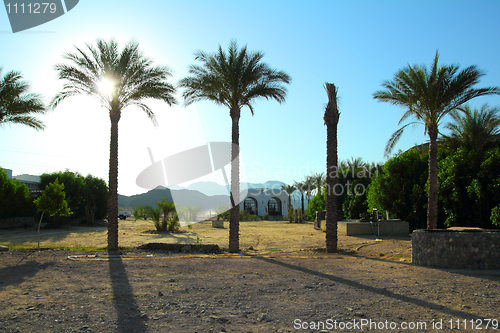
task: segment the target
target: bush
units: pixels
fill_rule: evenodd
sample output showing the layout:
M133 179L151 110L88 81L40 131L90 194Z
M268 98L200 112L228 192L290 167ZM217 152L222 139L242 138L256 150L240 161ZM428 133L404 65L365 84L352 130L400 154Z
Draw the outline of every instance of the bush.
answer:
M385 211L389 211L392 218L396 217L402 219L406 219L412 230L426 228L426 214L427 196L426 187L428 171L428 153L422 155L417 151L412 149L404 153L401 153L389 159L383 166L381 172L375 174L372 178L367 192L368 204L368 209L377 208L379 212L385 215Z
M230 207L225 205L220 205L222 206L218 206L215 211L216 214L218 219L227 220L229 220L230 216Z
M239 219L241 221L247 221L249 216L249 213L248 212L244 210L240 210L240 214Z
M495 207L494 207L491 212L491 220L492 224L499 226L500 226L500 205Z
M12 180L7 177L7 173L2 169L0 169L0 218L21 217L27 217L34 216L36 212L35 204L30 196L27 186L16 180Z
M306 212L308 216L311 221L314 221L316 216L316 211L321 211L325 210L325 201L326 191L322 191L325 193L316 194L308 204Z

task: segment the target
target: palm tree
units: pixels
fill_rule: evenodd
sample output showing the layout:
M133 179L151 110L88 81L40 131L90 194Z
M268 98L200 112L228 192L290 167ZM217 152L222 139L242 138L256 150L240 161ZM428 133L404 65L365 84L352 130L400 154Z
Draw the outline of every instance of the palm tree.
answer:
M308 202L311 200L312 193L311 193L314 188L314 180L312 176L306 176L303 182L306 195L306 200L307 198Z
M216 53L208 53L201 51L195 52L195 60L200 61L202 65L191 65L189 69L190 76L183 78L178 85L185 88L183 95L186 105L203 100L207 100L228 107L232 123L231 180L231 195L232 205L230 215L229 251L233 253L239 252L239 124L241 109L246 106L253 116L254 112L252 103L259 98L273 99L281 103L285 101L287 91L284 85L290 83L291 79L285 72L270 68L266 63L261 62L264 54L260 52L248 52L246 46L239 50L236 41L231 41L227 54L220 45Z
M468 104L459 110L462 112L455 111L449 112L454 122L447 123L445 127L452 132L448 135L443 135L443 140L450 148L455 149L463 146L469 150L474 150L480 153L484 152L490 148L500 144L500 108L496 107L490 107L486 104L479 109L472 110Z
M321 190L322 188L325 184L325 176L323 172L316 172L311 175L311 179L313 184L314 189L316 189L317 190L316 195L321 194Z
M280 187L282 191L284 191L288 196L288 209L289 211L291 206L292 208L292 204L291 202L293 193L298 189L293 185L283 184Z
M43 130L45 126L42 121L39 120L33 115L38 114L42 114L46 111L41 99L40 95L32 93L26 93L29 89L29 84L24 81L19 81L23 78L20 72L12 71L8 72L4 77L1 77L2 68L0 66L0 126L10 123L15 124L22 124L38 130Z
M295 180L294 185L301 195L301 214L304 214L304 194L306 193L307 189L307 185L304 181L300 182L296 181ZM301 222L302 222L302 220L298 221Z
M337 209L338 198L335 192L335 188L338 183L338 162L337 139L337 127L340 115L338 108L337 99L338 89L333 83L325 83L325 87L328 97L328 103L325 110L324 117L324 122L327 127L327 152L326 175L326 186L327 190L326 195L326 250L328 253L337 252Z
M173 201L169 201L163 197L162 196L162 201L158 201L157 203L158 207L162 210L163 214L163 224L162 224L166 229L169 214L174 214L175 210L175 205Z
M439 55L437 51L430 71L425 65L409 65L395 73L393 81L386 81L381 85L386 89L375 92L373 97L381 102L387 102L407 109L399 121L399 125L405 120L412 117L417 120L405 125L396 131L389 140L386 147L386 155L388 155L398 141L407 126L419 123L424 124L426 133L429 137L429 178L427 226L431 230L437 228L438 205L437 178L437 139L441 122L445 116L468 101L476 97L493 94L500 94L499 87L472 88L485 73L474 65L470 66L459 72L459 65L438 65Z
M123 110L129 106L136 106L143 110L156 126L156 117L151 109L143 102L148 99L160 99L170 105L177 104L174 96L175 90L174 86L166 81L172 74L168 67L153 66L152 61L144 56L139 50L137 42L129 42L120 53L117 42L113 40L107 41L98 38L96 47L86 44L90 55L77 47L77 53L66 53L63 57L73 64L58 64L54 67L58 72L58 79L67 80L62 90L52 99L51 106L53 110L62 101L69 97L79 95L89 95L95 98L108 110L111 123L110 154L109 167L108 222L108 251L118 251L118 196L117 191L118 183L118 124Z

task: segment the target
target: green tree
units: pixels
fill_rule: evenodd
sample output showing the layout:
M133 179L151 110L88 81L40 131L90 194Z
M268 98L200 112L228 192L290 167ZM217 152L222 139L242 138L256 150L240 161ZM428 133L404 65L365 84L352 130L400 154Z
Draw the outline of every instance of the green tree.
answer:
M499 205L495 207L491 210L491 220L492 224L497 225L495 226L500 226L500 205Z
M133 211L133 215L135 219L135 220L142 219L146 220L148 216L147 215L144 205L138 205L134 207Z
M196 222L197 220L197 216L201 210L202 208L202 206L192 206L188 205L182 209L182 215L184 219L187 222Z
M249 108L252 115L254 114L253 103L258 98L274 99L280 103L285 102L286 92L285 84L290 83L291 79L289 75L284 72L272 68L262 61L264 54L260 52L249 52L245 46L239 50L236 41L232 41L229 46L228 53L224 51L220 45L218 51L214 53L208 53L201 51L196 52L195 60L200 61L202 65L191 65L189 69L190 76L183 78L179 85L185 89L182 95L186 105L203 100L207 100L229 108L232 125L231 180L231 201L229 243L229 251L233 253L239 252L239 198L240 194L239 183L239 122L241 114L241 109L245 106Z
M2 69L0 66L0 126L7 124L22 124L38 130L43 130L45 127L44 123L35 117L36 115L45 113L45 108L42 102L41 95L26 92L29 90L29 85L26 81L21 81L22 77L21 72L12 71L8 72L5 76L1 76Z
M136 106L143 110L156 126L156 118L154 113L144 102L149 99L159 99L170 105L176 104L174 96L175 90L174 86L166 81L172 75L170 70L166 67L154 66L151 60L143 56L139 49L138 42L129 42L120 53L117 42L113 40L107 41L98 38L96 47L87 44L88 54L78 47L76 53L68 53L63 56L72 64L58 64L55 68L58 72L58 78L65 81L64 89L54 97L51 103L52 110L62 101L69 97L79 95L89 95L97 99L109 113L111 128L109 170L108 219L108 251L118 251L118 125L123 110L129 106ZM105 85L110 89L102 89Z
M107 206L108 188L106 182L102 179L93 176L89 174L84 179L83 200L87 222L90 224L94 224L94 218L103 219L107 214Z
M337 130L340 114L337 101L338 87L331 83L325 83L325 87L328 97L328 103L325 109L324 118L324 122L327 127L327 142L326 181L326 251L330 253L338 251L337 242L337 223L338 197L336 193L336 188L339 181L338 176L338 158L337 135Z
M23 217L33 216L37 212L32 199L30 196L29 191L26 185L16 180L9 179L6 172L0 168L0 218Z
M70 210L65 199L64 184L59 184L58 178L54 182L47 185L44 190L42 190L41 194L34 202L38 211L42 212L38 227L38 249L40 252L40 228L41 222L43 218L44 213L47 212L51 216L58 214L63 216L67 216L71 214Z
M446 128L450 130L450 135L443 135L443 141L450 149L456 149L463 147L470 151L474 150L482 154L486 151L491 148L500 146L500 108L496 107L491 107L486 104L479 109L471 109L468 104L459 110L462 112L454 111L450 112L453 122L447 123Z
M62 172L45 173L40 176L40 186L43 188L58 179L59 183L64 185L66 201L70 210L72 211L72 217L75 218L86 216L85 206L85 178L77 172L73 172L66 170ZM68 218L63 218L62 215L58 215L50 222L54 226L59 227L64 223L68 222Z
M470 100L476 97L493 94L500 94L499 87L474 88L484 73L473 64L458 73L459 65L444 65L438 66L438 51L430 70L424 65L409 65L395 73L393 81L386 81L381 85L386 89L375 92L373 97L381 102L386 102L407 109L399 121L399 125L410 117L417 120L405 125L396 131L389 140L385 150L388 155L401 136L405 128L416 123L424 124L426 133L429 137L429 163L427 227L434 230L437 226L438 216L438 177L437 139L441 122L446 115L462 106Z
M326 206L325 201L326 203L326 192L322 192L324 193L317 193L309 202L306 211L308 216L311 221L314 221L316 214L317 211L321 211L325 210Z
M426 193L425 189L428 176L428 153L421 154L418 150L412 149L406 152L397 154L391 158L380 168L379 172L374 173L368 186L367 193L368 209L377 208L379 212L389 211L391 217L399 218L408 222L412 230L425 228L426 206Z
M366 198L366 190L370 182L373 171L371 166L360 158L351 158L352 159L345 161L341 161L339 169L339 183L343 186L337 190L339 192L338 201L338 207L342 207L343 212L348 218L355 219L359 218L361 213L366 213L368 209Z
M461 147L441 160L439 163L440 201L446 216L445 224L450 227L455 226L461 226L487 228L492 228L491 210L500 203L500 148L493 148L484 153L473 149L471 150Z

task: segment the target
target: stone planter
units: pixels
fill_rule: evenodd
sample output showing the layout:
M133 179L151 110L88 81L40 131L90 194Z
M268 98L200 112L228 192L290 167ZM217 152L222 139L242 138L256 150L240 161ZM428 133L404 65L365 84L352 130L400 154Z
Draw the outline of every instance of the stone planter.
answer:
M212 223L212 227L217 228L224 228L224 221L222 220L213 220Z
M469 230L461 231L439 230L417 230L412 233L412 263L423 266L458 269L500 269L500 231L494 230Z

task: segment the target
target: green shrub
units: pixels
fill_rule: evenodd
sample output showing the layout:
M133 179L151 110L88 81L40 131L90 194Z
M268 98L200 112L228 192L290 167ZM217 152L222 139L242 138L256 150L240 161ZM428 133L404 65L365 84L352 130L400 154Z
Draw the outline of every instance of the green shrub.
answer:
M500 205L499 205L495 207L491 210L491 220L492 224L499 226L500 226Z
M249 213L248 212L244 210L240 210L240 214L239 219L241 221L247 221L249 217Z

